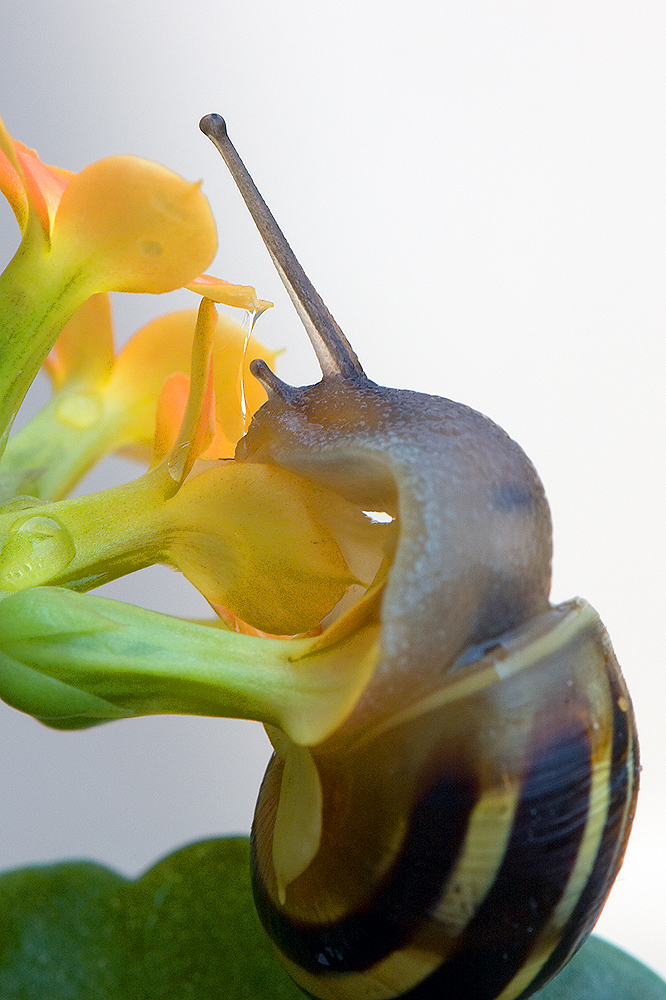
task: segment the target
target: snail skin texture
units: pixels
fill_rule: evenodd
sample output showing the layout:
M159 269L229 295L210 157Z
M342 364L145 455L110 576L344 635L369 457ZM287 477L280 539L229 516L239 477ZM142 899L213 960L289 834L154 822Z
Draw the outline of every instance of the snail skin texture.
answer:
M275 749L260 792L252 832L254 894L260 918L288 972L307 994L322 1000L387 1000L396 996L419 1000L524 1000L546 985L590 934L619 868L632 821L638 782L638 747L630 700L607 634L595 611L582 599L550 606L551 522L539 476L519 446L489 419L465 406L442 398L378 386L366 377L353 351L303 273L230 143L222 119L211 115L201 123L228 163L311 336L324 376L315 386L286 386L260 361L252 369L270 394L238 448L238 461L271 463L335 490L362 511L385 512L385 584L366 593L366 612L377 631L379 652L371 679L347 719L316 746L299 746L278 730L268 730Z

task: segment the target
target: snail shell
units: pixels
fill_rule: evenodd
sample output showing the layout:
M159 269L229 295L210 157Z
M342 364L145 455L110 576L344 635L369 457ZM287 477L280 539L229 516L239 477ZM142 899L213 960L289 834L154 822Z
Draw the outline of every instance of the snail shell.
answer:
M258 913L294 980L319 998L451 998L457 1000L528 997L548 981L583 942L594 925L620 864L632 818L637 781L637 742L626 689L600 621L589 605L579 601L557 607L459 657L429 694L352 737L341 731L308 751L280 745L269 766L258 800L253 829L253 882ZM292 808L292 825L278 831L296 840L316 828L306 868L285 887L280 886L274 837L285 772L292 753L309 756L311 769L300 764L299 798L319 811L319 819Z
M260 792L252 831L253 885L259 917L290 974L307 993L322 1000L387 1000L398 996L418 1000L523 1000L542 987L580 947L595 923L621 862L633 816L638 782L638 743L629 697L611 645L596 612L582 600L550 606L551 522L545 494L534 469L518 445L485 416L450 400L377 386L366 377L355 354L300 268L229 141L222 120L212 115L201 123L229 165L313 341L324 376L315 386L286 386L260 361L252 369L270 394L236 451L238 461L270 462L333 488L363 511L382 511L392 518L391 568L375 608L378 656L372 678L345 722L315 746L299 746L277 730L268 730L275 749Z

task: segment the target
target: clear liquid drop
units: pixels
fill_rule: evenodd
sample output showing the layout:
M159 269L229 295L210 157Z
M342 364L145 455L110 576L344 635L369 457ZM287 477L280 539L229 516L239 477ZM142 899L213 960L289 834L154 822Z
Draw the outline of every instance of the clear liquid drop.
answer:
M240 405L243 422L243 429L246 433L252 418L252 415L248 413L247 401L245 391L245 385L244 372L247 356L249 341L256 323L258 319L268 307L254 310L245 310L241 324L241 328L245 335L244 343L240 361L238 374Z
M14 592L45 583L57 576L72 560L76 553L75 545L69 533L53 518L41 516L34 516L15 523L9 530L8 535L0 553L0 589Z
M5 515L11 513L16 513L42 506L48 501L25 495L20 495L12 498L12 500L0 507L0 514Z
M241 328L244 334L244 342L240 360L238 377L239 381L239 391L240 405L243 422L243 429L245 433L249 425L245 387L244 372L249 342L255 322L259 314L256 310L245 310L241 324Z
M183 442L171 451L167 460L167 467L169 474L173 481L180 484L183 478L183 472L188 458L191 442Z

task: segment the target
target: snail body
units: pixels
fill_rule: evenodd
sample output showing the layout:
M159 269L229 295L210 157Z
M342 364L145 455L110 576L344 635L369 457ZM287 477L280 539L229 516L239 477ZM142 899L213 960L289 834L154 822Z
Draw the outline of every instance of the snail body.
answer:
M524 1000L546 984L580 947L596 921L620 865L632 821L638 782L637 738L629 697L611 645L596 612L582 600L550 606L551 522L543 487L522 449L487 417L451 400L378 386L367 378L355 354L300 268L229 141L221 118L210 116L201 123L229 165L312 339L324 375L317 385L297 388L284 384L259 360L251 368L269 394L237 449L236 460L273 464L335 490L361 511L383 512L391 521L366 599L378 630L378 656L371 679L344 722L314 746L303 746L267 726L275 751L260 791L252 832L253 886L259 917L289 973L308 994L322 1000L390 1000Z
M369 707L376 700L381 712L428 691L432 683L433 664L448 665L466 648L514 627L548 608L551 553L550 515L541 483L525 454L495 423L469 407L433 396L382 387L355 373L352 377L326 376L320 383L280 396L266 383L270 400L257 414L236 455L244 461L269 461L335 489L363 510L382 511L396 520L397 540L391 570L382 599L382 669L375 678L384 690L377 700L371 684L363 703ZM386 690L385 674L391 675L391 692ZM260 378L264 369L254 366Z

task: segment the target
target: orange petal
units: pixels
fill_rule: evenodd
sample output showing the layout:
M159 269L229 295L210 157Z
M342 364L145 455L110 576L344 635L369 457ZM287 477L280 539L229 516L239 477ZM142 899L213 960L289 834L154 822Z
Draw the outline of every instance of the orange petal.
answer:
M132 411L132 420L127 429L122 451L142 461L149 462L153 453L153 441L158 397L165 379L176 372L187 373L190 369L196 314L195 310L186 310L165 315L144 326L123 348L117 358L107 391L124 408ZM244 392L247 413L251 414L266 401L265 391L249 371L250 361L261 357L270 365L274 364L275 353L267 350L252 336L246 341L246 335L241 326L229 317L220 315L217 320L213 352L217 433L204 453L207 458L231 457L235 444L245 431L240 393Z
M109 296L104 292L92 296L82 304L64 328L44 363L45 368L52 380L54 390L61 388L63 384L81 381L92 387L100 387L108 381L113 365L113 334Z
M200 457L205 460L233 459L237 442L237 440L232 441L227 436L218 421L216 419L214 432L210 441L206 447L201 453Z
M225 462L190 477L164 507L165 554L169 562L179 568L210 603L227 609L235 618L267 634L283 636L305 633L316 627L356 580L349 569L332 534L313 509L310 498L325 493L333 504L337 496L275 466Z
M22 232L25 228L30 207L34 210L45 232L49 234L62 193L73 175L70 171L43 163L36 152L11 137L0 119L0 189L10 203Z
M157 414L155 424L155 436L153 458L150 466L156 466L174 448L185 414L190 388L190 378L182 372L175 372L165 380L159 395L157 406Z
M190 388L190 378L181 372L177 372L165 379L158 399L155 426L155 440L151 467L156 466L175 446L185 414ZM216 422L211 440L201 457L206 459L233 458L235 448L235 444L227 439Z
M15 140L16 154L22 168L28 200L38 216L45 233L50 234L62 195L74 174L70 171L43 163L36 152Z
M3 150L0 148L0 190L8 200L22 231L27 222L29 208L27 198L22 180L12 163Z
M201 274L185 286L190 290L221 304L242 308L255 313L260 313L271 307L272 303L257 298L255 289L250 286L235 285L210 275Z
M252 416L266 401L267 397L264 389L250 371L250 363L257 358L263 359L271 368L275 364L276 352L270 351L252 336L248 336L242 327L225 317L219 317L215 346L214 371L216 402L216 417L222 441L230 441L235 445L246 431ZM206 458L227 457L229 452L214 452L215 440L205 452Z
M8 200L17 219L22 232L27 222L29 207L28 199L25 188L24 180L21 174L21 167L17 157L14 141L6 130L4 124L0 118L0 190Z
M228 609L210 600L208 602L217 615L225 624L229 630L241 634L265 638L285 640L295 638L305 638L318 637L322 631L322 625L317 625L306 633L301 633L295 636L283 635L277 635L263 631L252 626L242 620Z
M160 165L131 156L120 156L98 161L74 176L62 195L53 227L51 249L54 258L85 261L90 273L91 284L101 290L161 293L186 285L209 264L215 254L217 243L214 223L208 203L197 184L188 182Z

